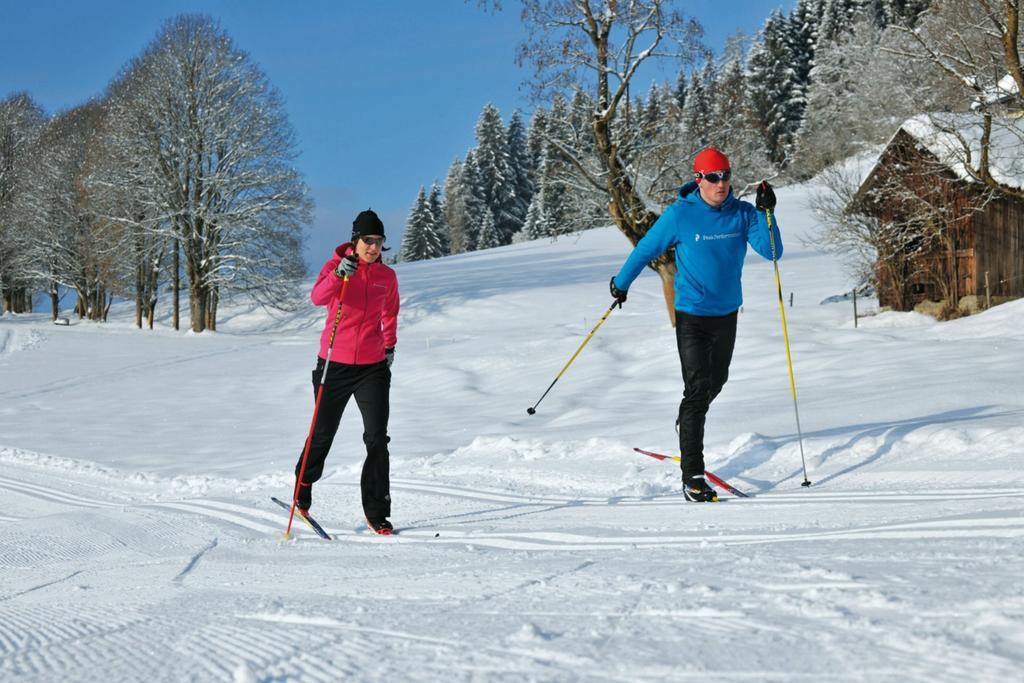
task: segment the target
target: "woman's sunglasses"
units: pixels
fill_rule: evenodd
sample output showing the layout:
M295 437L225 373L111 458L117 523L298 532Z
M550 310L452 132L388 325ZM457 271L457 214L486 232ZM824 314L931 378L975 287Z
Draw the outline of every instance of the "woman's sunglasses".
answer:
M385 240L385 237L359 237L363 242L369 246L382 246Z

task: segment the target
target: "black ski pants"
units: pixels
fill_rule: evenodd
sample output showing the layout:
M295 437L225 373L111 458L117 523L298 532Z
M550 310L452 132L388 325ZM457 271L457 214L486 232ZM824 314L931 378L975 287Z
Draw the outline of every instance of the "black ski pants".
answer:
M364 430L363 439L366 449L366 455L361 474L361 492L363 509L367 518L376 521L391 516L388 442L389 398L391 374L386 361L371 365L353 365L331 362L328 367L325 386L312 436L303 482L313 484L322 477L325 461L340 423L343 412L350 398L354 396L362 417ZM320 384L325 361L319 357L316 368L312 373L314 400ZM301 450L295 470L298 477L302 459Z
M680 405L678 419L682 474L684 482L691 476L703 475L705 467L703 450L705 420L711 403L719 394L728 378L728 372L735 344L737 312L722 316L695 316L676 310L676 335L684 385L684 394Z

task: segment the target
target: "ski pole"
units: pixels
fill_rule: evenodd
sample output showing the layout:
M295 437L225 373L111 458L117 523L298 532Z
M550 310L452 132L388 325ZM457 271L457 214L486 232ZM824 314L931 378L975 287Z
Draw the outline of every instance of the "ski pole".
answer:
M785 345L787 362L795 415L804 480L801 485L808 488L811 484L807 475L798 408L794 372L792 362L781 282L778 264L770 209L765 209L775 276Z
M579 347L555 378L551 384L534 405L526 410L530 416L536 413L536 408L566 371L586 345L609 316L614 309L619 304L615 300Z
M296 478L287 528L284 534L285 538L290 538L290 532L297 504L297 499L299 488L305 472L307 461L320 404L323 394L333 345L342 314L342 306L349 282L349 277L345 276L329 341L324 367L316 396L313 414L300 465L300 469Z

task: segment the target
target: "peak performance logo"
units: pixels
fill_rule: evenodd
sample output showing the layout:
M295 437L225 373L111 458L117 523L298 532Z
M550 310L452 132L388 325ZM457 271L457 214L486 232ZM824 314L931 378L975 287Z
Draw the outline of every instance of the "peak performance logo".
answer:
M705 235L698 233L695 234L695 241L699 242L702 240L707 241L728 239L733 238L740 237L742 233L736 232L733 233Z

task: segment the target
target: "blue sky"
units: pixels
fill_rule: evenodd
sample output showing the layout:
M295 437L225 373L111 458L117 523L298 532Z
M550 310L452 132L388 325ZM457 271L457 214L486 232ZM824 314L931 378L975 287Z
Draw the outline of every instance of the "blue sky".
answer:
M476 1L434 0L273 2L268 0L125 1L13 0L5 4L0 32L0 97L26 89L50 114L97 96L124 65L154 38L164 19L180 13L205 13L217 18L240 47L249 53L284 95L291 123L296 129L300 151L297 163L312 191L317 208L306 251L307 264L317 269L335 244L348 238L355 213L371 206L383 217L391 245L395 247L419 187L444 178L451 161L473 146L474 125L483 105L492 101L505 118L517 107L528 114L531 107L522 84L530 74L514 65L515 48L523 37L517 1L504 0L504 11L492 14L479 9ZM756 32L773 8L790 9L796 0L735 0L679 3L705 26L707 46L718 51L735 31ZM655 77L675 79L674 67Z

